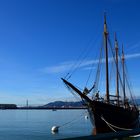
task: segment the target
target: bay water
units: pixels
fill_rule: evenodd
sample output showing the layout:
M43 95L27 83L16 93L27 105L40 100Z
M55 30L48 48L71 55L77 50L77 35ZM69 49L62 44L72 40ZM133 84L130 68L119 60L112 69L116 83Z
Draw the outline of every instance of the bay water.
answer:
M93 127L91 123L89 118L85 117L88 114L86 110L82 109L80 110L59 110L55 111L49 110L0 110L0 140L51 140L67 138L68 138L91 135L92 133ZM52 133L51 128L54 126L60 126L59 131L58 133ZM124 139L135 140L140 140L139 136L138 138L126 138Z
M90 119L85 119L85 115L87 115L87 114L86 110L59 110L55 111L49 110L0 110L0 140L50 140L73 137L90 135L92 132L92 126L90 122ZM52 133L51 130L52 126L60 126L59 131L58 133Z

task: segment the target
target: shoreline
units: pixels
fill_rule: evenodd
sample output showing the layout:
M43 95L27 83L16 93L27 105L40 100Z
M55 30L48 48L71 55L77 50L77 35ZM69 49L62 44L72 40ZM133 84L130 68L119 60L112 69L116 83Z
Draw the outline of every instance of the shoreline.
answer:
M74 107L68 108L70 107L62 108L47 108L39 107L41 108L37 107L18 107L16 108L0 108L0 110L50 110L54 111L61 110L72 110L79 109L77 110L81 109L79 110L84 109L88 109L84 107Z

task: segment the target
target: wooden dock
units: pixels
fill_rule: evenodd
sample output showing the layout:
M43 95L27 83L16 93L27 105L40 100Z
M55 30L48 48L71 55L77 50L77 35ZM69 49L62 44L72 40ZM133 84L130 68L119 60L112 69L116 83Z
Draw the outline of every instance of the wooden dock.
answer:
M68 138L62 139L60 140L104 140L102 139L106 140L110 140L116 138L132 137L134 136L135 137L140 136L139 133L140 135L140 128L136 128L138 129L135 129L127 131L120 131L116 132L108 133L99 134L94 136L92 135L88 136L84 136L72 138Z

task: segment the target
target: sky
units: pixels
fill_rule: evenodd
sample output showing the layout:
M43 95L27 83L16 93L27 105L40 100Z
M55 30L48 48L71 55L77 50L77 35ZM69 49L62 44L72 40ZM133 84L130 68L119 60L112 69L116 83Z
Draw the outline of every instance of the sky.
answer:
M0 0L0 103L14 103L20 105L25 105L28 98L29 104L45 104L52 101L59 100L68 100L73 98L73 96L65 87L60 78L63 77L70 71L73 66L82 60L81 54L84 52L89 51L89 57L84 58L84 63L81 67L80 65L78 74L74 74L76 78L71 78L77 85L84 86L86 77L89 77L84 73L89 73L91 62L96 61L95 56L99 51L97 46L102 41L103 25L103 16L105 11L106 13L110 36L116 32L118 41L120 47L123 43L126 56L130 78L133 85L133 89L136 96L139 96L140 88L140 75L139 71L140 65L140 10L140 0L11 0ZM91 48L91 52L87 49Z

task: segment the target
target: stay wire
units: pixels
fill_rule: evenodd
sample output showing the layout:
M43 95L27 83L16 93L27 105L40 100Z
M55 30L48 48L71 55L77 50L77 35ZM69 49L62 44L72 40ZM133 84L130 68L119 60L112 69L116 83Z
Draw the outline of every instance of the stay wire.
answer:
M77 71L77 70L80 66L85 60L86 59L88 54L90 54L88 53L92 51L90 50L94 49L91 47L94 47L90 44L92 44L96 41L98 36L99 36L99 32L100 33L99 31L95 39L90 41L89 46L88 44L89 47L84 49L81 53L77 59L77 61L73 64L68 73L67 76L69 75L68 79L69 78ZM85 55L83 57L82 56L84 52L86 52ZM81 61L80 60L81 56L82 57ZM87 50L88 51L86 51L86 50ZM93 43L92 43L92 42L93 42Z
M134 100L133 96L132 95L132 88L131 83L129 79L131 79L126 75L128 75L128 71L126 63L124 64L125 66L125 75L126 81L128 88L128 89L130 93L131 98L133 102L133 103L137 105L137 104Z
M95 58L95 62L93 59L93 63L91 65L89 74L86 82L85 87L87 86L90 79L91 75L93 71L93 69L95 65L95 63L97 56Z
M110 46L113 57L113 59L115 63L115 64L117 68L117 62L116 64L115 56L113 52L113 50L110 39L108 37L108 39ZM119 77L122 88L123 87L123 83L121 77L120 72L118 72Z
M97 92L98 88L99 81L100 77L101 66L102 62L102 57L103 45L101 45L100 51L100 55L97 69L95 81L94 84L95 82L95 91L94 89L93 93ZM103 42L102 41L102 43L103 43Z
M76 121L77 121L83 117L85 112L81 114L77 116L75 116L77 117L68 122L63 124L64 125L62 125L58 127L63 127L72 123Z

